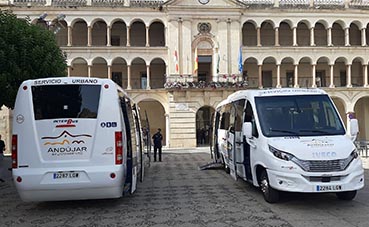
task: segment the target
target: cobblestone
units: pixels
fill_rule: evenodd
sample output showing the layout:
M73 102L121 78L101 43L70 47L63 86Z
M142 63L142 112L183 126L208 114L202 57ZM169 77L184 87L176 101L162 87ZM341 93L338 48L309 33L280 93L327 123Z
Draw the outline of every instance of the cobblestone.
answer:
M155 162L147 169L144 182L138 184L137 193L118 199L30 203L21 202L9 175L5 183L0 183L0 226L107 226L134 226L161 227L172 226L185 227L210 226L214 227L269 226L281 227L298 226L369 226L369 222L366 217L369 210L369 193L367 187L359 192L355 201L338 201L333 194L323 194L317 195L307 194L286 194L279 204L268 204L263 200L262 195L258 189L243 181L234 181L224 170L208 170L200 171L198 167L210 161L208 150L202 149L192 150L172 150L163 152L163 162ZM369 161L364 158L363 162L365 167L369 169Z

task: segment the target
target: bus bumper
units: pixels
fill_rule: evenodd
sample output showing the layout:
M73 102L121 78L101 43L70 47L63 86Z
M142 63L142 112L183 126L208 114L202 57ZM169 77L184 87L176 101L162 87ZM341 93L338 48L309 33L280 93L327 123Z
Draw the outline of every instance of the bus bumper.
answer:
M300 171L302 172L293 172L277 171L269 169L267 170L269 181L270 186L275 189L282 191L293 192L320 193L331 192L336 192L351 191L358 190L364 187L364 170L361 165L352 166L345 171L340 172L322 173L315 173Z
M27 202L34 201L50 201L73 200L98 199L109 198L118 198L123 195L124 183L125 177L122 170L116 167L108 169L105 167L104 171L97 168L89 170L77 170L69 171L65 170L56 172L54 171L42 170L42 174L39 169L29 169L25 170L13 169L13 181L22 200ZM68 178L55 178L55 173L72 173L78 173L78 177Z

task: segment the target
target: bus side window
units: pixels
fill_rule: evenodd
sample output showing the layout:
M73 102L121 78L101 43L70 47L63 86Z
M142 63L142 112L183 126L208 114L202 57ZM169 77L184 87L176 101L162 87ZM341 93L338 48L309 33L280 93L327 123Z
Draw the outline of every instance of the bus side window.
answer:
M253 113L253 112L250 102L247 102L245 111L245 115L244 122L251 122L252 124L252 135L257 138L258 138L258 132L255 120Z
M242 121L243 116L243 112L245 101L245 99L242 99L237 101L233 104L235 104L236 112L235 126L235 130L236 132L240 132L242 131L242 127L243 119Z

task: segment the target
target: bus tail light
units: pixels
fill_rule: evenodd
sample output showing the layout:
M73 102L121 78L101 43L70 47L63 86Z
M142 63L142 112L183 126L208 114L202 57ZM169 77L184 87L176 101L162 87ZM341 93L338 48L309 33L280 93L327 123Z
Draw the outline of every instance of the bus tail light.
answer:
M13 135L12 138L12 167L13 169L18 167L18 159L17 152L18 150L17 135Z
M122 132L120 131L116 132L115 133L115 164L122 164L123 162L123 151L122 136Z

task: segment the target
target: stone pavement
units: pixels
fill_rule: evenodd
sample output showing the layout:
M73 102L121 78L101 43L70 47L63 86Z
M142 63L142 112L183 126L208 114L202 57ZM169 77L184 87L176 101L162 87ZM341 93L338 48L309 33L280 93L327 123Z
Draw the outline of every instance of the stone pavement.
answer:
M258 189L243 181L235 181L222 170L210 170L200 171L198 167L210 161L209 148L198 148L196 149L172 149L163 151L163 162L155 162L147 169L144 182L138 184L137 193L117 199L32 203L24 203L19 199L9 174L5 183L0 183L0 226L92 226L123 226L164 227L171 226L186 227L209 226L213 227L272 226L278 227L301 226L332 226L336 227L369 226L367 215L369 211L369 191L367 186L359 192L354 201L343 201L337 200L334 194L286 194L279 204L269 204L264 201L262 195ZM368 159L364 159L365 168L368 168ZM6 158L6 163L10 166L10 159Z

